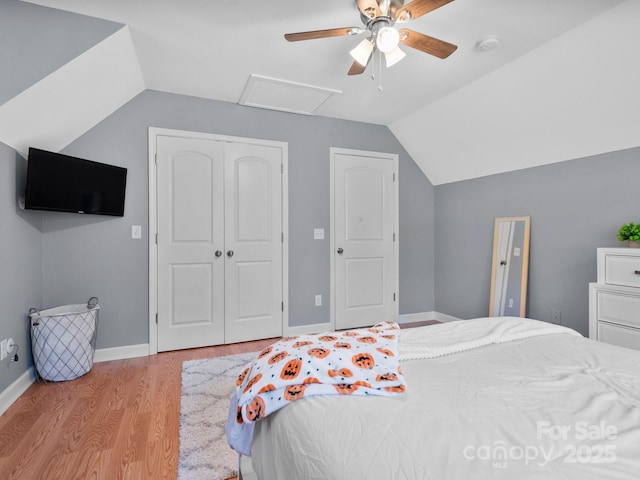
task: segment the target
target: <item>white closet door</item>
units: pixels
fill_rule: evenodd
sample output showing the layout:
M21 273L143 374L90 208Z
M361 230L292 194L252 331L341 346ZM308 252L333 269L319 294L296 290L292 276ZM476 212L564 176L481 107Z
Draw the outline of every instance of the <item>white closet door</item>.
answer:
M278 147L237 143L227 143L224 148L225 162L225 204L226 208L225 237L226 286L225 295L225 343L239 342L260 338L278 337L282 335L282 247L282 219L281 168L283 151Z
M334 285L335 325L337 329L354 328L372 325L380 321L397 321L395 301L396 267L394 232L396 209L396 197L394 187L395 158L380 158L363 154L334 153L332 157L333 167L333 205Z
M224 256L216 257L215 251L224 252L224 198L223 143L201 139L158 136L157 141L158 281L158 351L163 351L212 345L224 343Z

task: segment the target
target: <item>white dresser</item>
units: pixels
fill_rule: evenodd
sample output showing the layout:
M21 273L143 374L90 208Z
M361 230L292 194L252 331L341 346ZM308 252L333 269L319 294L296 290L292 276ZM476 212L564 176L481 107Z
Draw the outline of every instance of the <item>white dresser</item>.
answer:
M640 350L640 248L597 248L597 283L589 283L589 337L594 340Z

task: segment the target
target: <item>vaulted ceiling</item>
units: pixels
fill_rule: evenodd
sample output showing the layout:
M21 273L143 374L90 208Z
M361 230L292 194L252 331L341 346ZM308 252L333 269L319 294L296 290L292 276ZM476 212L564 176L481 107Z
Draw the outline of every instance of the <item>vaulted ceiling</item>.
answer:
M345 75L352 62L349 52L365 35L338 37L288 43L283 33L339 27L358 27L362 26L354 0L134 0L35 0L31 3L117 22L127 25L43 80L52 84L31 87L0 107L0 128L35 101L61 102L79 110L76 127L48 131L50 146L60 148L145 88L238 103L252 74L337 91L312 114L387 125L434 185L595 154L639 145L640 63L635 60L640 50L640 1L625 0L456 0L409 23L410 28L458 45L458 49L445 61L406 47L407 57L389 69L381 67L378 59L360 76ZM496 48L487 52L475 48L476 42L489 34L500 39ZM12 124L13 145L23 149L25 140L20 137L24 124ZM105 93L99 102L84 101L96 87ZM49 99L52 88L63 93Z

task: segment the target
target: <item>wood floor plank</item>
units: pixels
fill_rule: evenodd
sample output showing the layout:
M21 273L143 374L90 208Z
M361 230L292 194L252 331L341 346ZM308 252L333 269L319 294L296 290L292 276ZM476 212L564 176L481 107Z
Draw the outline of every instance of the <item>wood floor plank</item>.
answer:
M184 361L259 351L278 339L268 339L259 341L162 353L152 356L106 362L95 364L89 373L75 380L64 382L34 383L0 418L0 479L30 480L34 479L59 480L147 480L176 480L179 450L180 399L182 365Z

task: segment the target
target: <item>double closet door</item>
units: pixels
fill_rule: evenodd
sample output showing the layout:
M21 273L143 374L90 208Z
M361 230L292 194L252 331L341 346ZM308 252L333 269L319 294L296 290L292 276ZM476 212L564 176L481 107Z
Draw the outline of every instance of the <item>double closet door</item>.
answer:
M283 319L283 281L282 176L283 149L277 146L199 138L157 136L156 142L158 313L158 352L281 336Z

